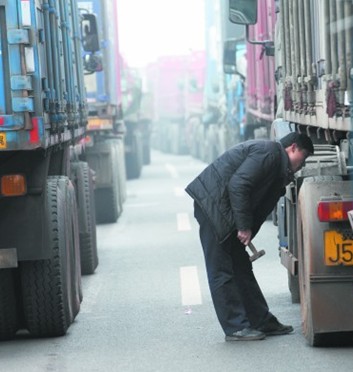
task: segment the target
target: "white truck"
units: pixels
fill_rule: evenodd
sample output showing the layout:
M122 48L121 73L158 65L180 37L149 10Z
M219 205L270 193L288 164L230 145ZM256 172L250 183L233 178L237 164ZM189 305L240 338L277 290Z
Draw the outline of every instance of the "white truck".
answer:
M276 39L263 42L265 55L271 44L275 47L275 71L277 112L272 127L272 137L277 140L290 131L304 132L310 136L315 146L315 154L308 159L304 168L296 174L295 181L289 185L278 206L275 220L278 226L281 261L288 270L289 285L293 302L301 302L303 333L312 347L353 341L353 235L347 212L353 209L352 154L352 31L352 1L344 0L289 0L272 1L276 8ZM257 0L229 0L229 17L232 22L246 25L248 36L251 25L257 23Z

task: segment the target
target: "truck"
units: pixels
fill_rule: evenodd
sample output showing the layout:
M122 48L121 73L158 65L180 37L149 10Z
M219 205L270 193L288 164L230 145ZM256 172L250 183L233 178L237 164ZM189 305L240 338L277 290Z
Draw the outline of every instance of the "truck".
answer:
M273 43L275 31L275 2L272 0L265 0L258 3L258 12L259 16L257 22L248 29L248 42L245 44L245 38L230 38L225 40L224 47L224 57L223 62L228 74L238 75L244 79L244 107L244 122L241 139L246 140L256 138L270 138L272 123L275 117L276 105L276 94L275 81L273 78L275 71L275 61L273 57ZM244 67L243 57L239 55L239 50L243 50L244 44L246 49L246 70L245 74L241 71Z
M142 77L139 69L130 67L126 61L121 56L122 64L121 76L122 92L122 107L126 131L124 136L125 150L125 162L127 179L135 179L140 177L142 170L143 164L149 162L144 160L144 154L146 157L149 150L149 135L150 127L147 119L144 115L143 111L146 100L146 96L143 91L142 81Z
M233 131L232 139L233 137L238 143L249 138L249 132L246 117L246 88L247 64L246 41L244 37L237 38L226 39L224 43L223 62L223 66L225 77L225 86L227 110L227 116L226 120L229 124Z
M272 40L262 41L265 55L269 58L275 53L275 72L273 79L276 89L277 110L271 129L271 137L277 141L285 134L295 131L308 134L314 143L315 154L307 159L305 167L295 175L295 180L286 188L286 192L276 208L274 221L278 227L279 244L281 261L288 271L288 283L293 302L300 302L303 332L308 344L312 346L321 346L353 342L353 297L351 292L353 281L353 237L349 217L353 208L352 153L352 1L324 1L320 0L306 1L293 0L289 1L282 0L271 3L276 9L275 34ZM266 14L259 14L260 4L255 0L239 1L229 0L229 20L246 26L248 41L261 41L250 39L249 27Z
M126 196L126 177L124 139L125 132L122 109L121 67L121 58L119 54L119 46L117 18L117 2L96 0L90 1L83 1L79 0L78 5L82 16L87 18L90 13L95 16L97 20L96 30L97 38L83 53L84 61L89 60L97 61L97 72L92 73L91 63L84 63L85 75L84 81L87 93L88 111L88 117L85 159L94 172L95 184L95 206L97 223L115 223L121 214ZM92 31L89 23L83 25L84 34L84 41L89 39ZM112 22L103 22L109 18Z
M187 148L187 152L193 156L198 158L198 155L203 148L202 138L197 131L202 121L205 82L206 60L206 54L204 50L198 50L190 53L187 58L187 66L184 90L184 94L185 110L184 114L185 128L185 135Z
M203 105L201 119L193 122L192 131L192 155L208 163L211 162L228 148L241 140L241 133L244 127L244 122L241 113L246 114L242 111L236 108L243 108L244 96L244 79L240 75L230 74L228 70L223 68L223 45L226 40L236 38L243 39L243 57L245 48L244 33L243 29L237 25L225 22L228 10L226 4L222 1L205 0L205 43L206 47L205 54L204 80L203 91ZM241 54L240 47L239 45L239 54Z
M98 264L95 217L93 173L83 158L85 149L84 140L87 122L87 109L82 59L81 20L76 0L41 1L27 0L0 0L0 177L1 181L0 214L0 340L12 339L18 330L25 329L34 337L53 337L64 335L78 313L82 299L81 274L92 274Z
M148 81L147 86L153 98L154 115L153 124L153 132L152 145L159 150L175 154L185 154L189 153L188 131L189 127L187 123L190 118L195 116L202 101L203 79L204 74L205 56L204 52L195 50L185 54L171 55L165 55L158 57L158 59L147 66L146 72Z

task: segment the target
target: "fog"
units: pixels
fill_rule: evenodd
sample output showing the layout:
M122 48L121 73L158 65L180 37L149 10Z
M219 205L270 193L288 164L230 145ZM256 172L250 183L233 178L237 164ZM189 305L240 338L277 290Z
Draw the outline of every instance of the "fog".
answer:
M205 41L204 24L204 0L180 0L176 1L160 0L119 0L118 5L118 23L120 48L124 58L131 67L140 67L155 60L160 56L165 55L175 55L184 54L191 50L200 50L204 48Z

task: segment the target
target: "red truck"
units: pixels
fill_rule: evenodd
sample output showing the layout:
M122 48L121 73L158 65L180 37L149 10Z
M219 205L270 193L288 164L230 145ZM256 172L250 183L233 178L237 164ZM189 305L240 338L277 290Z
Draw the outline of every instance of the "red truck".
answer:
M188 136L189 132L187 123L191 118L200 113L202 108L203 92L203 83L205 60L205 55L203 51L196 51L185 55L165 56L161 57L155 62L149 65L147 77L149 89L153 96L154 106L154 122L155 128L154 132L153 145L160 150L177 154L185 154L189 152Z

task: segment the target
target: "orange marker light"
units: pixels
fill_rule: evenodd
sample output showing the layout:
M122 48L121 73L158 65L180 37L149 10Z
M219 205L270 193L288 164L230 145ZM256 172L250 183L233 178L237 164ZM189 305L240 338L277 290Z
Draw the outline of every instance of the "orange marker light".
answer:
M353 209L353 201L349 200L350 201L320 201L318 204L318 217L321 222L326 222L343 221L348 220L348 214L347 216L348 211Z
M2 196L18 196L25 195L27 190L25 177L22 175L15 174L17 175L5 175L1 177L1 192Z

